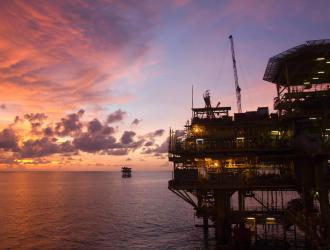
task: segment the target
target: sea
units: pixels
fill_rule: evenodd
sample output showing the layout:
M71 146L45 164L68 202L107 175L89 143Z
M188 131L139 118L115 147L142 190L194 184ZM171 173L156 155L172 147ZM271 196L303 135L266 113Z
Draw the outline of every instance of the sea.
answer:
M196 220L192 207L168 190L168 181L171 177L171 172L133 172L132 178L122 178L120 172L0 172L0 249L206 249L202 228L195 227Z

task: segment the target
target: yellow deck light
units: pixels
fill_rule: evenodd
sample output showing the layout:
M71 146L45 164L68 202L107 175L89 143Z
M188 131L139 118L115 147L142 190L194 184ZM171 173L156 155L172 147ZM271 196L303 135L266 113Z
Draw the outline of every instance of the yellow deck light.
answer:
M266 224L276 224L276 218L271 217L267 217L266 220Z
M321 61L326 59L324 57L320 57L315 59L317 60L315 61Z

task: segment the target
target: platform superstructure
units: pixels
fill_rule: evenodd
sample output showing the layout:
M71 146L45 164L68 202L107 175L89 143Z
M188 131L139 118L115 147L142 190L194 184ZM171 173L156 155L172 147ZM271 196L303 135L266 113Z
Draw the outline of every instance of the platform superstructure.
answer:
M260 107L255 111L231 114L231 107L212 106L210 93L206 91L203 95L205 106L200 108L192 108L192 119L185 127L184 133L176 131L170 131L169 159L173 164L173 179L169 181L169 189L193 206L198 217L203 219L203 227L206 235L210 227L215 227L215 236L220 247L231 246L239 244L249 245L240 232L249 232L249 241L256 247L266 249L277 240L277 249L294 249L298 247L297 238L297 230L305 236L303 246L307 249L330 249L330 217L329 204L330 170L329 166L330 148L330 40L317 40L307 42L270 58L263 79L276 85L277 95L274 102L274 112L270 113L268 107ZM276 227L279 232L273 240L269 231L271 227ZM232 241L240 234L242 242Z
M132 175L132 168L128 167L124 167L126 166L122 167L121 171L122 173L122 177L125 178L130 178Z

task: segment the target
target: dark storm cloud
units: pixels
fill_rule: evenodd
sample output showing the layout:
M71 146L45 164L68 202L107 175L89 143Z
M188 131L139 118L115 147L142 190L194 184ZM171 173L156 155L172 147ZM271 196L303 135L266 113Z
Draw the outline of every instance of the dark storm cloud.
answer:
M121 110L122 109L119 109L114 112L108 115L107 121L108 123L112 123L116 122L121 121L123 120L126 114L126 112Z

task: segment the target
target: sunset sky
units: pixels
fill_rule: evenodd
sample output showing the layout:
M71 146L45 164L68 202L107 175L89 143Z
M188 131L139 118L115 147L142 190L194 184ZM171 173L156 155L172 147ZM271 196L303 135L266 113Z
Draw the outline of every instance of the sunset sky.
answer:
M232 34L234 38L238 67L239 80L242 91L242 111L253 110L260 106L271 106L275 92L274 86L262 80L265 68L269 57L309 40L330 38L330 1L232 0L227 1L169 0L165 1L107 0L70 0L65 1L25 0L17 1L1 0L0 8L0 169L13 170L119 170L122 165L128 165L137 170L169 170L170 166L167 161L167 139L169 128L181 129L190 116L191 86L194 85L196 105L202 105L202 93L209 88L213 103L220 101L223 106L232 106L232 111L236 112L233 74L228 36Z

